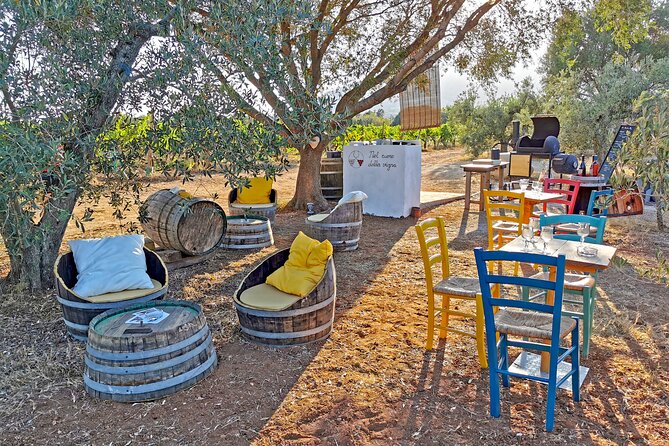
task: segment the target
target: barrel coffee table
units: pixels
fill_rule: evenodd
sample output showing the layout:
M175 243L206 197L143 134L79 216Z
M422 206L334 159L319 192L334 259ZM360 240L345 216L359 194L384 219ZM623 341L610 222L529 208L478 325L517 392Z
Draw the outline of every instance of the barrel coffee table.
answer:
M212 335L200 306L192 302L172 300L150 302L119 309L109 310L95 317L90 323L85 358L84 385L90 395L98 398L124 402L148 401L158 399L192 386L213 372L217 362L217 357L212 340Z
M254 215L248 215L246 216L235 216L227 218L227 231L220 246L229 249L252 249L268 247L274 245L272 230L270 221L265 217Z

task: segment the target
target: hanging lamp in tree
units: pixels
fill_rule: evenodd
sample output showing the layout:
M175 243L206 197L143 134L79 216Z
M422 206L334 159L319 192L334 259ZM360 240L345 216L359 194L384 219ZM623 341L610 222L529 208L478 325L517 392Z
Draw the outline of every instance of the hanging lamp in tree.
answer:
M402 131L415 130L441 126L440 80L438 62L410 82L405 90L399 94L400 100L400 122Z

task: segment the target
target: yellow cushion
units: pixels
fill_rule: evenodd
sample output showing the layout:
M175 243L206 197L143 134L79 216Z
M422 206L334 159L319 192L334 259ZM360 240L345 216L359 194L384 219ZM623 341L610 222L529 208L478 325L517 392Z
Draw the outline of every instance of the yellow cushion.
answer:
M102 303L117 302L134 299L146 296L157 291L162 288L162 284L158 281L154 279L150 279L153 285L153 288L143 289L135 289L103 294L88 297L76 296L81 299L93 303Z
M285 264L268 276L265 282L286 293L302 297L307 296L318 284L324 273L328 259L332 256L333 250L331 243L327 240L321 243L308 237L300 231L298 235L291 246L289 257Z
M270 203L270 194L272 189L273 181L272 179L266 179L263 177L256 177L250 179L248 187L238 188L237 203L242 204L261 204Z
M270 285L263 283L249 288L242 293L239 297L240 302L247 307L256 309L274 311L279 311L287 309L301 298L291 294L285 293Z

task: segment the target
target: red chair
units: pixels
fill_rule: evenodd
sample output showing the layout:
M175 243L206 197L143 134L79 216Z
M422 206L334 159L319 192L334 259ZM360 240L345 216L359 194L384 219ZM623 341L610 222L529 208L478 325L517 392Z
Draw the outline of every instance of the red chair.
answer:
M576 203L576 199L578 195L580 186L580 182L571 180L552 178L546 178L544 181L544 192L551 193L558 193L562 194L566 197L562 199L553 199L543 204L543 211L548 215L552 215L547 213L547 204L557 204L564 205L566 209L566 214L573 214Z

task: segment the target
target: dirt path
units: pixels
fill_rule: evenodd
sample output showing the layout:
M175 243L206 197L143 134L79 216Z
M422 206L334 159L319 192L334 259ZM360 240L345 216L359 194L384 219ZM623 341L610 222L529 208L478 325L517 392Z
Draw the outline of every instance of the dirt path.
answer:
M605 242L618 246L621 260L601 276L591 356L583 362L592 369L583 388L582 403L574 404L566 391L558 394L555 433L543 432L546 393L544 387L515 380L510 391L503 392L501 420L488 417L488 375L478 368L473 342L455 335L432 352L425 352L426 312L423 270L413 226L416 220L365 217L360 247L356 252L335 254L338 279L337 307L334 331L328 340L318 345L277 350L251 345L240 338L231 297L242 277L265 256L288 245L303 225L304 214L284 211L277 215L274 247L248 253L221 251L205 263L171 274L170 297L201 303L214 334L220 362L215 373L197 386L157 402L128 405L96 401L87 396L81 383L83 347L67 340L59 309L50 296L31 296L4 291L0 308L0 444L198 445L203 444L246 445L281 445L546 444L663 445L669 437L669 325L666 317L669 289L640 274L652 267L657 249L669 257L669 243L641 219L611 219ZM486 242L485 222L480 213L464 213L462 201L436 208L423 218L439 215L447 217L452 271L472 277L476 273L472 249ZM460 152L424 153L424 190L462 191L463 181L456 165ZM87 236L117 233L115 224L103 216L109 209L100 204L98 217L89 227ZM281 201L289 200L296 172L292 169L277 182ZM201 182L193 192L210 191L226 197L220 178ZM68 237L80 236L74 229L68 230Z

